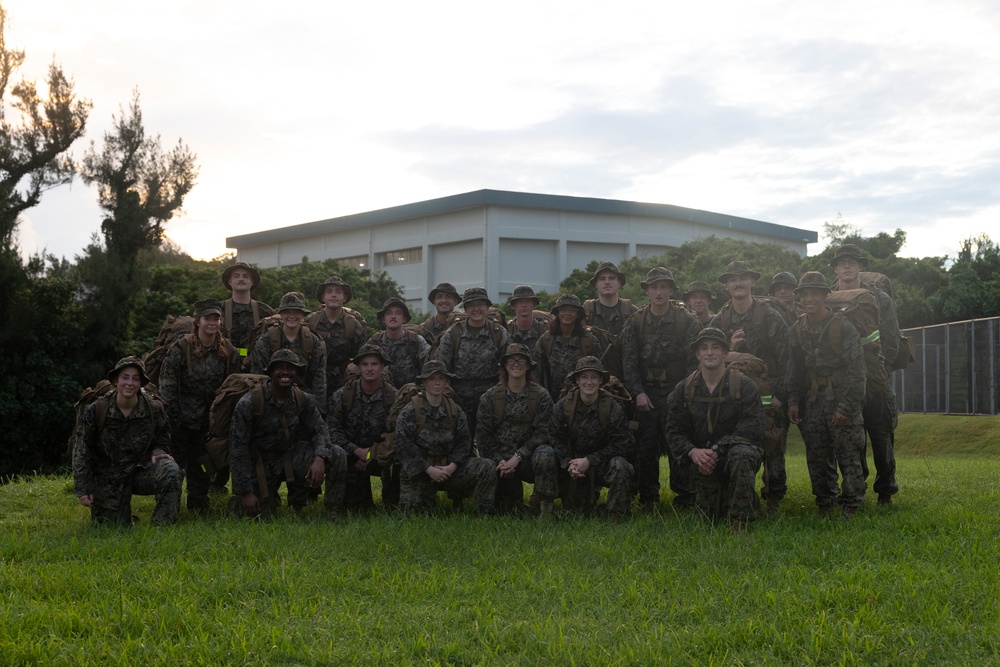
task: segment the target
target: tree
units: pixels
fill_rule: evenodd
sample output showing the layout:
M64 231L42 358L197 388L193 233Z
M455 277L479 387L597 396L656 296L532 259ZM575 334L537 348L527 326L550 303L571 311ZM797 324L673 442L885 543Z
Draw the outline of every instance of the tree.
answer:
M102 222L103 248L95 244L88 248L86 262L81 262L82 275L91 288L92 318L88 330L100 356L110 364L123 349L131 331L132 306L137 284L142 282L138 273L140 251L159 246L163 239L163 225L180 212L184 199L197 181L196 155L180 140L172 150L163 152L159 135L147 138L137 89L128 108L113 118L113 130L104 134L104 147L99 151L93 141L84 158L80 175L87 184L97 184L99 205L107 214Z

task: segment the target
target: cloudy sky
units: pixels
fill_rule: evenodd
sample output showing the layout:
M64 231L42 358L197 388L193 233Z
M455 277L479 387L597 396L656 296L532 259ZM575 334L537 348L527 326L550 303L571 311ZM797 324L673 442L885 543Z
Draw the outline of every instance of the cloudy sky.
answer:
M230 236L486 188L666 203L816 230L839 217L868 235L902 228L909 234L904 256L954 255L962 239L985 232L1000 241L1000 123L1000 4L975 0L702 2L434 2L268 2L209 0L142 3L120 0L1 0L8 11L8 44L27 51L26 77L41 81L53 57L75 81L78 93L94 102L86 139L73 147L76 158L108 129L112 117L138 86L147 131L161 134L166 148L181 138L198 154L200 180L185 202L185 215L168 223L168 235L196 258L223 254ZM21 247L73 258L101 226L95 192L78 182L47 194L41 205L22 216Z

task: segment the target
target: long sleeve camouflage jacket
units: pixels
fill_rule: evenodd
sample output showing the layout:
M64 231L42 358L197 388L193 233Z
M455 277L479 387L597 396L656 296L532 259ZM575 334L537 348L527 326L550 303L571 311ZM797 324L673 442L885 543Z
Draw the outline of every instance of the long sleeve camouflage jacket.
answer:
M512 319L507 324L507 330L510 336L510 342L524 345L528 347L529 353L533 354L541 336L547 331L547 325L543 320L537 319L533 319L531 327L523 331L518 329L516 319Z
M385 331L378 332L368 340L368 344L378 345L390 362L388 369L394 387L401 387L409 383L414 382L423 365L429 359L430 346L423 336L411 331L406 330L400 339L392 340Z
M245 348L249 343L250 336L256 324L253 315L253 302L257 303L259 320L263 320L275 313L269 305L262 302L252 300L251 303L245 304L236 303L229 299L223 303L224 309L227 302L232 302L232 325L228 326L224 320L219 331L238 349ZM244 356L250 354L248 350Z
M141 393L136 405L126 418L117 405L117 392L113 392L106 397L99 399L87 407L82 415L76 435L72 461L75 492L77 496L91 494L103 487L115 484L129 475L136 469L150 466L154 455L170 453L170 432L167 414L161 402L149 399L145 393ZM105 409L104 428L98 429L97 409L103 405Z
M455 427L451 428L451 422L445 399L437 406L433 406L424 399L421 404L425 420L424 429L418 429L415 406L412 401L401 410L396 423L396 455L402 467L402 474L412 479L424 473L429 466L434 465L461 464L472 456L472 444L466 415L459 405L455 404Z
M697 364L691 346L702 327L692 313L672 303L663 316L655 316L648 307L643 307L625 323L621 338L622 362L625 377L622 378L627 390L634 397L649 390L660 389L666 392L693 370ZM642 340L640 340L640 318L643 318L642 331Z
M787 389L785 383L789 362L789 346L790 330L784 319L778 310L761 300L755 298L750 308L743 314L735 312L731 301L724 305L720 313L713 317L708 326L720 328L729 338L736 330L743 329L746 335L745 344L737 351L752 354L763 360L768 368L768 382L775 396L782 401L786 401ZM757 315L758 308L762 310L762 315ZM758 325L754 320L760 320Z
M865 397L866 383L864 356L857 329L842 315L829 312L822 321L814 323L804 314L791 332L791 361L786 382L789 389L788 406L809 406L816 400L822 400L826 395L826 390L819 390L816 399L810 399L814 380L825 385L832 382L831 392L837 410L853 420L855 424L862 423L862 405ZM841 327L839 334L840 342L839 351L832 348L836 337L832 332L833 327Z
M372 394L366 394L362 391L360 382L352 382L331 394L327 412L327 422L332 444L342 447L349 456L358 448L367 448L379 441L387 430L388 404L390 408L395 396L395 391L383 384ZM349 411L345 406L345 392L350 392L354 395Z
M476 427L476 442L481 456L497 461L509 459L516 451L523 460L529 460L537 447L548 442L548 431L553 405L552 398L545 389L536 384L534 390L528 384L519 392L513 392L504 384L499 384L486 391L480 399ZM496 397L499 392L504 392L502 415L497 419L496 414ZM537 404L534 418L531 414L529 394L537 392Z
M270 381L243 396L235 407L230 425L229 441L230 447L230 467L233 483L233 495L239 496L252 491L255 478L255 459L250 452L257 451L266 460L280 458L291 445L298 442L310 442L317 455L330 462L333 458L328 429L317 407L317 399L311 394L293 391L283 404L279 404L271 394ZM261 391L263 395L263 415L254 415L253 391Z
M327 375L324 371L327 365L326 360L326 348L315 334L304 327L300 327L294 340L289 340L279 331L278 338L282 349L290 349L294 351L299 359L306 362L306 367L304 372L303 389L317 398L325 408L327 397ZM266 332L257 339L251 358L251 373L265 374L272 354L278 350L270 350L269 337ZM308 359L304 353L303 339L306 334L312 337L312 352Z
M709 447L727 436L739 437L761 447L766 422L766 418L759 390L750 378L741 376L739 386L739 398L734 398L731 384L734 378L733 371L728 371L721 382L710 392L700 372L694 376L691 385L693 400L687 405L685 399L685 380L678 383L668 398L666 437L671 453L675 459L684 459L692 449ZM713 399L717 402L705 401Z
M171 423L176 427L207 431L209 424L209 412L217 390L228 375L238 372L242 361L235 347L223 338L221 345L225 350L226 357L220 357L218 343L204 348L195 336L191 335L176 342L168 351L161 369L159 381L159 391L166 404Z
M549 330L544 333L534 351L534 358L537 364L540 383L548 389L553 399L558 400L568 374L574 371L577 362L584 356L601 356L600 344L588 329L582 336L576 335L568 337L560 335L554 336Z
M315 322L312 332L317 335L324 344L324 358L326 373L326 386L330 393L342 384L346 377L346 367L357 353L368 337L365 329L357 319L346 312L342 312L336 320L332 321L326 316L325 309L320 309L318 319L313 312L308 321Z
M561 468L566 469L571 459L586 457L594 466L609 462L613 457L625 455L629 436L627 419L623 410L617 401L603 395L591 405L586 405L578 396L577 392L571 392L557 402L553 408L549 428L549 440L554 449ZM610 401L610 409L607 429L601 426L599 401ZM572 424L568 423L567 413L570 400L576 402Z

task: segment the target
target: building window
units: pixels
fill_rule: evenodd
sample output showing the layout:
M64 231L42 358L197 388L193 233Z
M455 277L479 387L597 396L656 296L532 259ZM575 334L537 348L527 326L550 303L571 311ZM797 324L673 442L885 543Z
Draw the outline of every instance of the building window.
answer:
M383 266L397 265L422 262L422 248L420 247L392 251L384 253L384 257Z
M336 261L338 265L358 269L364 269L368 268L368 256L366 255L357 256L337 259Z

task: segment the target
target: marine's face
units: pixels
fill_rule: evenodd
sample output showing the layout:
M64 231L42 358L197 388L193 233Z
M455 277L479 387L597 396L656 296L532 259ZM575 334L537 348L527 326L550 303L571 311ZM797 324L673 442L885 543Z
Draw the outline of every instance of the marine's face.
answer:
M441 292L440 291L435 294L433 302L436 310L438 313L446 316L451 314L460 300L452 294Z
M725 286L726 290L732 298L742 298L750 296L756 281L750 274L743 274L730 277L726 281Z
M718 368L723 364L728 351L719 341L705 340L698 345L696 352L696 356L702 368L706 370L713 370Z
M339 285L329 285L324 289L323 298L323 302L326 307L333 309L342 307L346 301L347 294L345 289Z
M249 271L242 269L235 269L230 274L228 283L232 291L246 291L251 289L253 284L252 276Z
M530 364L529 359L522 355L515 355L505 360L505 368L510 379L518 379L523 378L526 374Z
M833 268L840 282L854 283L859 277L861 269L861 264L857 259L849 257L838 259Z
M270 375L273 382L279 387L287 389L293 385L297 375L297 368L292 364L285 362L279 362L272 367Z
M794 287L789 284L782 283L775 286L771 291L771 295L776 298L787 303L794 304Z
M302 311L295 309L287 309L279 312L279 316L283 325L288 328L293 329L301 325L304 318L304 315Z
M405 312L400 306L391 306L383 313L383 322L388 330L397 330L403 326L407 320Z
M200 332L203 332L212 337L213 337L218 333L221 323L221 315L214 313L210 313L210 314L200 317L198 321L198 328Z
M577 322L579 310L574 306L563 306L557 309L557 317L559 320L560 324L570 326L574 325Z
M423 383L426 393L430 396L443 396L445 390L448 385L448 378L440 372L436 372L424 380Z
M670 299L673 294L674 289L671 283L665 280L660 280L648 285L645 290L650 303L659 306L664 306L668 305Z
M803 309L806 314L814 315L823 311L828 294L826 290L811 288L806 288L799 291L799 299Z
M511 304L516 316L523 317L530 316L534 309L536 304L535 300L530 298L515 299Z
M595 281L595 287L599 295L607 296L616 295L621 286L619 278L614 272L605 270L600 273Z
M116 388L121 395L126 398L131 398L135 397L141 388L141 375L138 369L132 366L127 366L119 371L116 380Z
M381 359L376 356L367 356L360 360L358 366L362 380L368 382L373 382L378 380L385 366Z
M596 371L588 370L580 373L577 377L576 382L582 397L586 398L595 397L599 392L602 381L602 375Z
M694 312L699 314L708 312L711 302L711 300L707 292L697 291L691 293L688 298L688 304Z
M475 326L481 326L485 321L489 306L485 300L476 300L465 304L465 311L468 315L469 323Z

